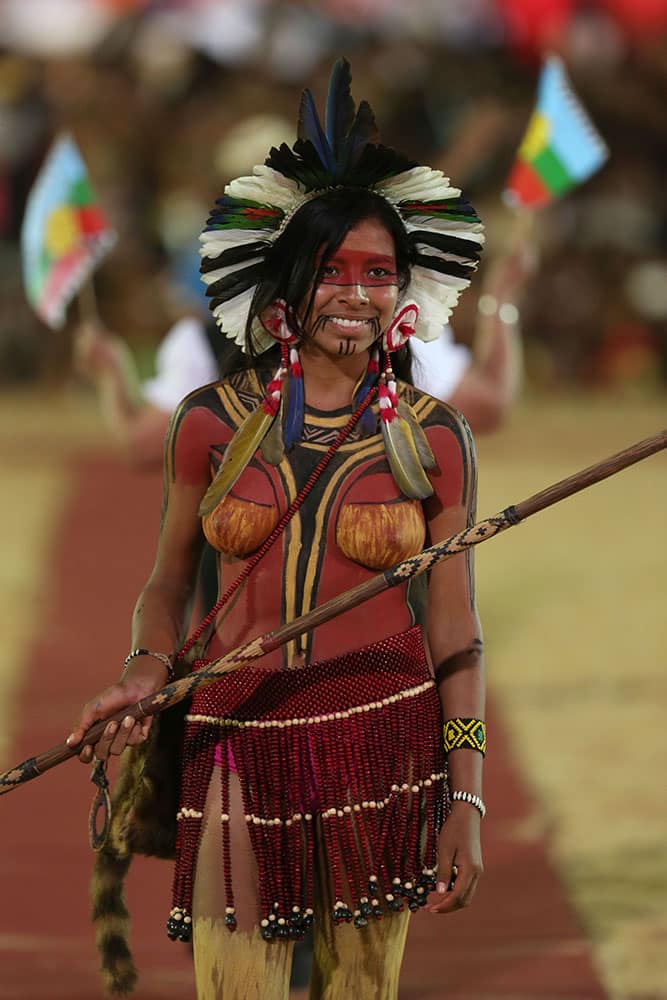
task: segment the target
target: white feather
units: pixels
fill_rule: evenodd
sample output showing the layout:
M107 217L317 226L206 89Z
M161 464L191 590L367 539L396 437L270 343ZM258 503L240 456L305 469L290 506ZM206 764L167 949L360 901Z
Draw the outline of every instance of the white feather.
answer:
M274 206L289 212L293 207L303 196L305 192L302 186L273 169L265 165L258 165L253 168L253 176L240 177L229 183L225 189L225 193L231 197L250 200L266 205Z
M419 166L387 179L375 186L375 190L393 202L426 200L428 201L452 199L460 196L460 190L451 186L448 178L440 171L424 166Z

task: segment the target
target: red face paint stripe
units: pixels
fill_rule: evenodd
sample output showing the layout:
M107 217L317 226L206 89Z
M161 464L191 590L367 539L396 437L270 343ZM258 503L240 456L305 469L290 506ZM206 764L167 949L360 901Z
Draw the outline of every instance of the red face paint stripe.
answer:
M370 253L366 251L344 250L339 250L328 260L324 266L326 270L321 280L322 284L376 286L396 285L398 280L395 257L386 255ZM384 274L372 273L383 269Z

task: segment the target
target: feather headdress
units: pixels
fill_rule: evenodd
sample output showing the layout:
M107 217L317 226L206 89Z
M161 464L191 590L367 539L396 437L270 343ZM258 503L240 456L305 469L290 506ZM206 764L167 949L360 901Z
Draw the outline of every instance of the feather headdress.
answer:
M420 307L415 333L423 341L436 340L476 268L484 239L483 227L473 208L441 172L415 163L380 143L374 114L365 100L357 108L351 95L350 64L342 58L335 63L329 84L323 127L309 90L303 91L298 120L298 138L292 148L285 144L271 149L265 164L254 167L252 176L238 178L229 183L213 209L201 237L201 270L211 310L223 332L244 348L247 321L254 290L261 277L264 255L302 205L334 188L365 188L378 194L391 204L402 220L415 251L415 262L411 270L410 296ZM274 342L257 322L252 329L258 348L268 347Z

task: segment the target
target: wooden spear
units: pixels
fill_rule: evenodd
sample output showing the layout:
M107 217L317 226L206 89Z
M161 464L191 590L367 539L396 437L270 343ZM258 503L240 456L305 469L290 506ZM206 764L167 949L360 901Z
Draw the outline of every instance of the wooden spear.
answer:
M564 479L487 519L483 520L412 557L408 558L296 619L237 648L198 671L171 683L134 705L124 708L108 718L97 722L89 729L81 743L72 748L63 743L26 760L0 775L0 794L6 793L68 759L77 755L83 745L96 743L110 720L120 722L129 715L136 719L157 714L192 695L199 689L215 682L222 676L245 665L384 591L426 571L445 559L468 549L523 521L528 517L650 456L667 447L667 428L582 471Z

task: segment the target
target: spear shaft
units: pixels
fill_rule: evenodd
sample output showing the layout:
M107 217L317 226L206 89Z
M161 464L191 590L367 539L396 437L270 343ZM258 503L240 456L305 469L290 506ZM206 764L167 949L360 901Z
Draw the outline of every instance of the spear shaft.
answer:
M70 748L66 743L59 744L35 757L29 758L0 776L0 794L6 793L77 754L83 745L96 743L110 721L120 722L129 715L136 719L157 714L220 679L223 675L239 668L394 586L401 584L430 569L438 563L478 544L523 521L530 516L639 462L667 447L667 430L663 430L588 468L557 482L524 500L432 546L339 595L291 622L253 639L199 670L169 684L150 696L94 724L77 747Z

